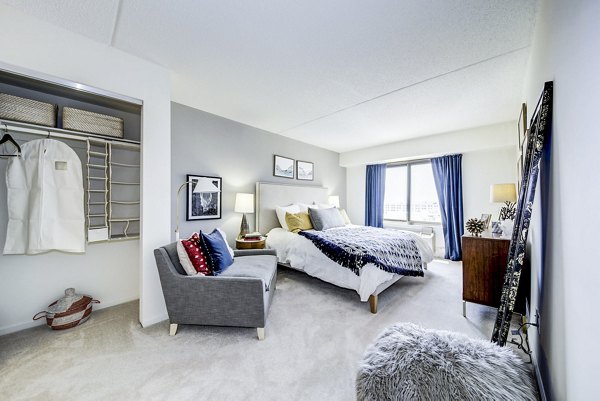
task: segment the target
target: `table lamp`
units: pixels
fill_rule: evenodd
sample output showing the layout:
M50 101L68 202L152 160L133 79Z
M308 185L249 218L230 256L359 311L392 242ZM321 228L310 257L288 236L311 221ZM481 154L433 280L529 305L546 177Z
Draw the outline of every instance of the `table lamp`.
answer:
M179 230L179 195L181 191L186 185L191 184L195 182L196 184L193 188L192 193L215 193L220 192L220 189L209 180L203 180L194 179L185 182L181 184L176 193L176 226L175 233L176 241L179 241L180 237Z
M517 201L516 188L515 183L509 183L505 184L494 184L490 185L490 202L495 203L503 203L506 205L501 208L499 216L499 221L508 220L506 219L513 220L515 216L515 202Z
M339 196L335 195L332 195L328 197L328 203L334 206L339 209L340 207L340 200Z
M241 223L240 232L237 238L242 238L249 232L249 228L246 217L246 213L254 213L254 194L248 193L237 193L235 202L234 211L238 213L242 213L242 219Z

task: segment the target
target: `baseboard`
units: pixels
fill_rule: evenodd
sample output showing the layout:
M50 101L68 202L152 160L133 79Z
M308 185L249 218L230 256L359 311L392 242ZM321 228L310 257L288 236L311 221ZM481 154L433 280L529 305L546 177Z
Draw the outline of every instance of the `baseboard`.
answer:
M164 314L160 314L148 319L140 320L140 324L141 324L143 328L145 328L163 321L168 320L168 314L166 313L162 313Z
M534 369L538 386L541 401L548 401L545 390L544 385L538 365L536 362L535 358L532 358L532 362Z
M6 335L12 333L20 331L34 327L46 324L45 319L41 319L36 321L31 321L20 323L15 324L10 326L0 328L0 336ZM138 300L140 298L136 296L137 297L129 297L121 299L114 300L109 302L103 302L99 304L94 304L94 310L99 310L122 304Z

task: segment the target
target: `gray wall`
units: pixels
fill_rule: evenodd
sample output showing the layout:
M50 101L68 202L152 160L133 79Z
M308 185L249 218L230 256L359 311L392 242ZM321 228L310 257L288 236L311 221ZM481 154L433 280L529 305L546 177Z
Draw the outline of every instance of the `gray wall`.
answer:
M172 145L172 190L173 196L188 174L222 177L222 219L185 222L185 187L180 195L180 232L182 238L195 230L211 230L217 226L227 233L228 241L232 244L239 231L241 220L241 214L233 212L236 192L254 193L256 181L277 182L288 184L314 185L327 187L331 195L339 195L341 206L345 207L346 185L346 169L339 166L339 154L246 125L176 103L171 103ZM274 154L314 163L314 181L299 181L272 176ZM175 204L173 201L172 216L173 231L176 224ZM247 215L251 230L254 230L254 215Z

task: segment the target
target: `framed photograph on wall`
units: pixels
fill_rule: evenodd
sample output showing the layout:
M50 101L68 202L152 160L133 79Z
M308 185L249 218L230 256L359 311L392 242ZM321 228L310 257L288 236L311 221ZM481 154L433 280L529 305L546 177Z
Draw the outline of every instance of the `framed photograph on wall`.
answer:
M277 177L289 178L292 179L294 178L294 160L289 158L277 155L274 155L273 175Z
M518 120L518 152L517 156L519 160L520 166L518 166L519 171L522 171L523 167L523 162L524 158L523 156L526 151L528 131L527 124L527 107L526 103L522 103L521 109Z
M222 201L221 198L222 178L218 177L191 175L186 175L186 181L188 182L187 189L187 206L186 221L200 220L221 219L221 214Z
M480 219L483 223L484 224L484 228L486 231L489 227L491 219L491 214L482 214Z
M296 175L298 180L307 180L311 181L314 180L314 164L311 162L299 161L299 159L296 163L296 168L297 172Z

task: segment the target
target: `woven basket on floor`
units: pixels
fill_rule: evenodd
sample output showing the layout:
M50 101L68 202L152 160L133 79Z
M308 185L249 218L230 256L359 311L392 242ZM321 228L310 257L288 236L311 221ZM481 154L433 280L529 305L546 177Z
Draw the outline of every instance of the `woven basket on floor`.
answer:
M47 325L54 330L61 330L71 328L84 323L90 316L92 312L93 303L101 303L87 295L82 295L76 294L74 288L69 288L65 290L65 296L49 305L46 311L39 312L32 318L35 320L45 317Z
M63 107L63 128L66 129L102 135L119 138L123 138L124 134L124 128L123 119L116 117L101 114L69 107Z
M52 127L56 127L57 106L52 104L3 93L0 93L0 118Z

